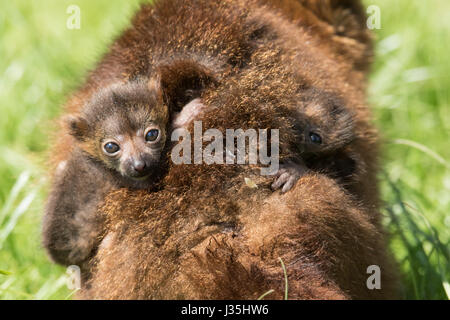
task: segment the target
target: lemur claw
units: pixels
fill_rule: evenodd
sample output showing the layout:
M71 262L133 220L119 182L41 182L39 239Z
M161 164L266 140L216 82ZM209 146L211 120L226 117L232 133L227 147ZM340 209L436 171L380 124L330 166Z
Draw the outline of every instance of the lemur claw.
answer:
M290 161L289 161L284 164L280 164L280 167L277 173L274 181L271 186L273 191L277 190L282 188L280 192L285 193L293 188L296 183L304 174L308 172L308 168L302 163L300 164Z

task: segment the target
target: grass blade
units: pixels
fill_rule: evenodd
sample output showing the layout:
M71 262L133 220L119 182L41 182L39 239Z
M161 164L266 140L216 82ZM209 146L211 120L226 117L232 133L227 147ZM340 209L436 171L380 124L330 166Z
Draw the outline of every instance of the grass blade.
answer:
M279 259L284 273L285 285L285 291L284 300L288 300L288 280L286 268L284 263L282 259L280 257Z
M20 203L14 211L11 216L6 225L0 232L0 250L2 247L4 242L13 230L17 223L20 217L27 211L34 199L36 195L36 194L35 190L33 192L26 196Z
M8 213L11 209L14 203L18 197L20 193L24 188L28 182L30 177L30 172L26 171L21 174L20 174L9 195L5 204L0 213L0 227Z
M396 139L391 142L395 144L396 144L409 146L421 151L437 161L443 165L448 169L450 169L450 163L449 163L441 156L437 153L426 146L417 142L411 140L403 139Z

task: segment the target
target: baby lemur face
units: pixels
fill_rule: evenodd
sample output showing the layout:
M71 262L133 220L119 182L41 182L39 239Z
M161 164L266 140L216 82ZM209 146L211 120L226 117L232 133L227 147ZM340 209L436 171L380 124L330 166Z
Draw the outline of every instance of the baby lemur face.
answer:
M149 88L145 82L138 81L125 84L115 84L97 93L84 108L83 115L70 119L69 124L72 135L77 139L81 148L93 158L100 161L108 168L116 171L124 177L136 180L144 180L153 172L160 163L161 154L165 146L169 116L168 108L164 104L158 92Z
M296 114L297 124L296 124L299 141L298 145L301 156L294 161L289 161L280 165L280 169L277 173L275 180L271 186L274 191L281 188L282 192L286 192L292 188L300 177L308 171L309 160L316 160L325 157L329 155L333 156L343 148L353 141L355 137L354 130L353 113L343 106L342 101L331 94L314 89L310 89L302 92L300 97L301 111Z
M340 100L327 93L313 90L308 90L303 96L303 110L299 123L304 154L320 154L335 151L350 143L354 138L354 127L353 114L346 108L342 104Z

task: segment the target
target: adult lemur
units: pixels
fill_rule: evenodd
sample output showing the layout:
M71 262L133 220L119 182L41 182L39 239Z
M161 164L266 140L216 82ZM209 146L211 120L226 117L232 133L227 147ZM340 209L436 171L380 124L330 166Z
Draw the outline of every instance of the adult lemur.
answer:
M91 275L80 292L80 298L135 299L256 299L269 290L274 289L268 298L283 298L285 278L280 262L280 257L286 266L290 299L396 298L395 272L388 255L378 210L377 173L377 138L365 100L365 84L372 51L363 8L358 0L223 0L160 0L151 5L143 5L130 26L116 41L83 86L68 103L67 114L79 114L93 95L114 83L154 77L165 70L167 76L160 79L168 101L169 114L179 112L190 100L198 98L205 107L195 118L201 120L204 129L280 129L280 162L295 169L276 178L274 188L292 187L287 193L272 192L273 178L264 177L252 166L224 165L175 165L169 161L161 181L162 188L153 191L124 188L110 192L96 213L104 219L96 248L88 259L87 272ZM63 128L54 152L55 164L71 158L74 138ZM367 268L377 264L382 270L381 290L370 290L367 286ZM250 178L258 188L248 188L244 178ZM193 124L187 124L186 128L192 132Z

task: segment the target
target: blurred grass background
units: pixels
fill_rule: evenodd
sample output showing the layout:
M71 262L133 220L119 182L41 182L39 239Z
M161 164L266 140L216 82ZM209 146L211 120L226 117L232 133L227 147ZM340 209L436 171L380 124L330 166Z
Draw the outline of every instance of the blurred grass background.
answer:
M50 263L40 244L40 230L44 199L47 191L45 153L52 124L50 120L58 114L69 93L79 85L88 71L105 51L112 38L125 27L140 1L82 0L10 1L0 0L0 267L0 299L63 299L71 296L65 284L65 269ZM377 54L372 75L369 95L376 121L385 142L383 150L383 166L380 177L384 206L385 224L392 237L390 245L402 271L405 299L448 299L450 295L450 171L450 66L448 54L450 50L450 2L446 0L412 1L407 0L371 0L364 3L381 7L381 30L375 30ZM81 7L81 29L70 30L66 28L67 9L72 3Z

